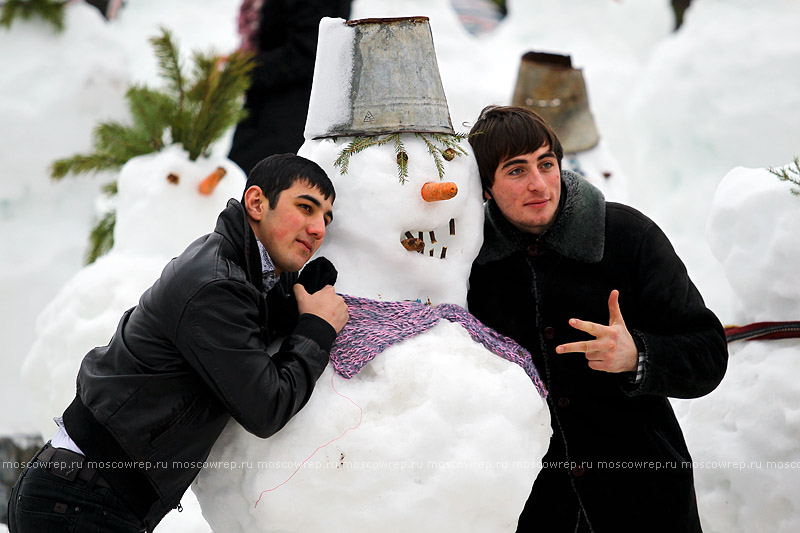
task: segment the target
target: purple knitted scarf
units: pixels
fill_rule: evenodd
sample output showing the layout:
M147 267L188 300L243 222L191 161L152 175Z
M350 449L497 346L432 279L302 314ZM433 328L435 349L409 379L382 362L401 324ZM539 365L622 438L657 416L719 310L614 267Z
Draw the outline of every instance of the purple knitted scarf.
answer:
M532 361L531 354L514 341L486 326L460 306L446 303L434 306L411 301L381 301L346 295L342 295L349 309L349 321L339 333L330 353L330 358L335 372L345 378L352 378L365 365L380 353L392 345L424 332L433 327L441 319L460 324L474 340L495 354L522 367L530 378L541 396L546 398L547 392Z

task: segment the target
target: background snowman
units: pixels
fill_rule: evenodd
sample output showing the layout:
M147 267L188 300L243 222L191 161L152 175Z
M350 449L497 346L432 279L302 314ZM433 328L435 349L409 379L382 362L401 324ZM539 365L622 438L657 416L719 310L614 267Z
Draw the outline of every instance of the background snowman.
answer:
M521 367L501 358L473 340L463 327L442 319L429 330L402 327L400 341L381 352L349 380L342 380L329 365L307 406L280 432L267 440L257 439L232 422L223 433L193 487L209 524L217 531L514 531L550 438L549 414L534 384ZM322 20L305 146L298 152L323 166L337 189L334 218L321 251L339 269L337 292L390 305L406 299L436 304L465 303L469 268L481 244L482 212L480 183L474 157L453 133L439 79L427 18L396 20ZM432 182L435 197L448 199L426 202L421 191ZM414 319L398 314L395 322L406 325Z
M209 155L213 142L238 119L242 93L247 85L247 57L232 54L223 67L213 55L195 54L195 60L207 68L196 65L191 75L183 78L184 86L177 92L192 92L192 96L173 94L139 86L129 89L127 96L131 108L133 125L106 122L96 128L94 152L57 161L54 166L58 173L108 169L124 162L112 190L116 191L112 198L103 198L113 221L113 247L70 278L37 318L35 340L22 365L23 379L34 399L34 424L46 441L56 432L53 417L60 415L75 395L75 379L83 357L91 349L108 343L124 311L137 304L139 297L159 276L164 266L195 239L212 231L218 216L230 198L241 198L246 179L241 169L226 157ZM167 30L151 41L158 50L171 52L159 54L163 77L174 80L166 73L181 70L178 63L167 65L167 58L180 56ZM192 497L182 503L191 512L181 515L183 527L196 532L208 530ZM224 95L225 104L215 107L218 129L208 128L209 108L201 103ZM205 129L185 128L179 136L174 125L184 119ZM124 160L131 145L153 152ZM215 92L206 75L214 76L226 93ZM198 85L212 87L212 92L197 90ZM179 520L171 514L163 523ZM179 100L185 107L173 106Z
M707 235L713 253L723 266L734 295L736 322L741 325L739 336L745 337L773 331L772 340L744 340L731 342L728 371L720 386L708 396L687 402L675 401L677 414L696 463L695 472L699 508L705 531L723 533L764 531L789 533L800 530L800 449L800 393L795 378L800 373L800 286L797 282L797 266L800 262L800 247L796 231L800 224L800 197L791 194L792 184L780 181L765 169L739 168L730 171L720 183L713 200ZM779 322L772 328L754 326L765 322ZM800 168L794 167L795 184L800 176ZM786 175L792 176L787 166Z

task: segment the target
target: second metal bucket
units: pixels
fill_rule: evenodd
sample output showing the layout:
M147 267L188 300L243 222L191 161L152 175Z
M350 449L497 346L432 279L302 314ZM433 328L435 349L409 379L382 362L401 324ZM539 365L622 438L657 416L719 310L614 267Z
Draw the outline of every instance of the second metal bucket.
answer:
M522 58L512 104L529 108L541 115L555 131L561 142L565 152L571 153L588 150L599 143L599 134L590 111L586 87L581 69L572 68L570 56L535 52L527 52Z

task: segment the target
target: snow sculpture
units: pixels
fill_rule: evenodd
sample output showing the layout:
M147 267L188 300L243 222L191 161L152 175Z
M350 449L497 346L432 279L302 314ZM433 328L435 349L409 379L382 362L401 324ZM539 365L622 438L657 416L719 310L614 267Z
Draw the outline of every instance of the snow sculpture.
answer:
M800 374L800 339L742 341L731 343L728 371L720 386L708 396L690 401L675 401L676 410L694 460L699 509L705 532L730 533L764 531L788 533L800 530L800 450L797 444L800 440L800 393L795 378ZM722 264L734 292L737 325L768 321L792 321L800 319L800 287L797 283L797 268L800 258L797 230L800 226L800 199L790 193L791 185L780 181L766 170L738 168L728 173L720 183L713 201L706 235L714 255Z
M139 297L157 278L167 262L182 251L192 240L213 230L217 216L230 198L240 198L246 181L243 172L230 160L219 158L200 158L192 163L180 146L173 145L157 153L136 157L123 166L118 180L117 221L114 233L115 244L109 253L83 269L70 279L37 319L37 337L23 365L23 373L37 400L37 425L46 440L56 430L51 417L59 415L75 396L75 379L83 356L93 347L105 345L113 334L122 313L137 303ZM197 191L200 183L221 167L226 173L209 195Z
M234 421L226 428L209 457L209 463L193 486L206 518L215 531L330 531L513 531L550 440L549 412L523 368L498 357L471 339L462 326L443 320L430 329L391 346L347 381L334 374L329 364L307 406L277 434L265 441L248 434ZM407 163L407 176L402 184L398 178L398 156L393 145L373 146L351 156L346 174L335 163L354 138L309 139L298 153L319 163L333 181L337 191L333 222L319 253L333 261L339 272L337 292L381 301L414 300L465 304L469 268L481 245L482 207L478 168L470 153L443 161L446 181L455 183L459 192L448 200L426 202L420 192L425 182L439 182L438 171L425 140L412 133L400 134ZM320 89L321 61L339 61L336 50L353 46L342 20L322 21L314 87ZM318 98L326 98L332 107L349 88L345 80L341 86L324 85L326 93L312 92L312 111ZM418 246L408 250L408 233Z

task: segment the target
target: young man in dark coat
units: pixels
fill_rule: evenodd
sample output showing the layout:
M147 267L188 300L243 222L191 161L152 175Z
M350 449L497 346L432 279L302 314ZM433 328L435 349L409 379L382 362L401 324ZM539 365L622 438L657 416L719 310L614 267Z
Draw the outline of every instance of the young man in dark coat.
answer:
M330 346L348 318L347 306L331 285L336 272L326 259L313 261L298 279L297 273L323 242L335 195L332 184L319 165L301 157L285 154L267 157L250 174L241 203L232 199L220 215L214 232L198 239L166 266L160 278L142 296L137 306L125 312L109 345L89 351L82 362L77 379L77 396L64 413L55 437L40 450L13 489L9 506L9 524L11 533L54 531L150 531L178 504L231 416L250 432L265 438L278 431L305 405L327 363ZM269 356L266 347L279 336L286 336L276 354Z
M627 206L605 201L601 193L577 174L559 170L563 152L556 134L535 112L519 107L487 107L474 125L470 139L479 167L486 201L484 243L471 271L468 309L488 325L515 339L531 352L548 389L553 436L540 473L518 523L518 531L618 533L622 531L679 533L701 531L694 491L691 458L667 397L690 398L706 395L720 383L728 363L724 329L703 301L664 233L643 214Z

